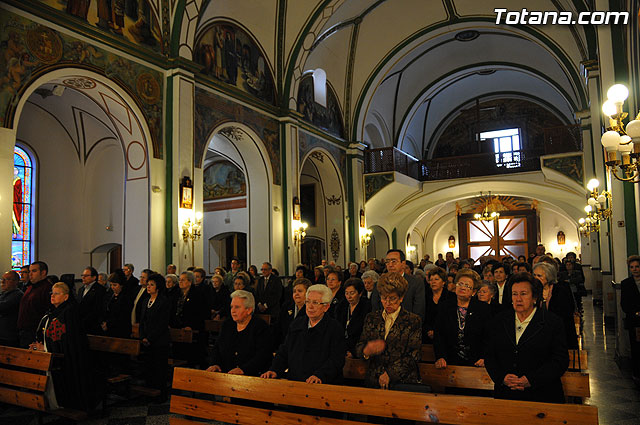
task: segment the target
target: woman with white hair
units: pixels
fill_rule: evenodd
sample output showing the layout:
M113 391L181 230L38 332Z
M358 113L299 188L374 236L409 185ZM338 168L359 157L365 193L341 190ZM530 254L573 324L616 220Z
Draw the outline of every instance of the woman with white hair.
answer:
M260 376L264 378L274 378L285 377L290 380L303 381L310 383L339 384L342 380L342 371L345 361L346 344L342 327L337 321L326 314L334 294L326 285L316 284L307 288L305 305L306 315L296 318L291 324L284 342L280 347L268 371Z
M231 374L257 376L268 367L271 357L271 334L268 326L262 319L254 317L255 299L252 293L242 290L236 290L231 295L231 320L227 320L223 323L221 331L212 352L213 365L208 368L208 372L223 372Z
M578 344L574 321L574 314L576 310L575 304L571 290L568 285L557 282L557 268L552 264L544 262L538 262L533 267L533 276L539 280L543 286L542 301L542 307L554 313L562 319L564 326L567 345L569 349L579 349Z

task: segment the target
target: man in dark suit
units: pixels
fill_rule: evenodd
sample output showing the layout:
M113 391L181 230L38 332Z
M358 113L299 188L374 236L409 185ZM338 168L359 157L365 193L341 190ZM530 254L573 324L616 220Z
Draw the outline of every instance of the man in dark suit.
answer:
M272 265L266 261L262 266L261 271L263 276L258 281L256 289L256 299L259 312L263 314L268 314L272 316L272 321L278 319L280 308L280 302L283 292L283 288L279 277L273 274Z
M423 322L425 318L426 303L425 294L425 285L418 276L409 275L404 273L406 258L404 252L398 249L390 249L387 253L385 260L386 267L388 272L400 273L405 278L408 283L408 288L402 303L402 307L408 311L418 315ZM382 306L378 291L373 291L371 298L372 306L372 311L382 310Z
M621 307L625 314L625 320L624 324L629 333L632 363L632 368L633 378L637 386L640 386L640 256L633 255L628 258L627 262L631 276L621 281Z
M146 269L141 272L139 284L134 291L129 293L129 295L133 301L133 306L131 314L131 321L132 325L140 322L142 315L142 311L148 300L149 296L146 289L147 285L147 280L150 275L154 273L151 269Z
M103 310L106 288L97 282L98 274L96 269L90 266L85 268L81 276L83 285L80 289L78 293L79 315L84 331L89 334L102 334L100 316Z

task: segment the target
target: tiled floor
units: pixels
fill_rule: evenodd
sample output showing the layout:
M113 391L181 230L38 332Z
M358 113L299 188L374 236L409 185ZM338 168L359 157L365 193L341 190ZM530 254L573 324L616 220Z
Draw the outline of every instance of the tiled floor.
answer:
M630 371L623 365L622 370L615 360L615 340L614 329L604 326L602 308L593 305L590 298L584 298L584 339L583 348L588 351L589 371L592 397L585 402L597 406L599 410L599 425L640 425L640 392L630 378ZM148 404L141 398L130 400L112 399L110 403L111 407L107 418L97 418L84 421L81 425L164 425L169 423L169 404ZM28 410L0 404L0 425L33 425L37 423L35 415ZM56 425L68 423L52 417L44 417L44 423L50 425Z

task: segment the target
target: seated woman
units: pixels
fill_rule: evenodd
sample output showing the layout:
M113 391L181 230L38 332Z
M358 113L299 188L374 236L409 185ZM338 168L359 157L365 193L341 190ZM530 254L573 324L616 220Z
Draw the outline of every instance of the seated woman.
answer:
M490 310L488 305L479 301L473 297L480 284L480 277L474 270L464 269L458 272L456 276L456 287L455 298L450 299L443 303L439 304L434 335L434 349L436 361L435 368L446 368L448 364L484 367L484 359L485 327L490 317Z
M197 366L204 365L206 353L206 347L207 335L204 331L204 323L211 314L201 287L195 286L194 281L195 280L194 273L187 271L180 274L179 281L179 295L172 300L170 300L173 304L171 309L170 328L198 331L193 337L193 343L175 342L172 346L172 354L174 358L187 360L189 366Z
M485 366L494 384L495 398L556 403L565 403L561 377L568 368L569 358L562 321L559 317L540 306L543 288L540 282L527 272L515 274L512 278L513 283L511 294L514 308L500 312L489 325L493 332L488 332L485 355Z
M211 280L213 288L212 294L211 317L215 320L219 320L228 317L229 311L230 294L226 285L224 285L224 280L223 276L219 274L216 274L212 276Z
M41 320L37 328L36 341L30 345L30 349L59 354L63 354L62 367L51 371L53 388L47 387L45 394L50 409L56 409L62 407L77 409L87 411L94 407L96 398L93 392L92 380L87 338L82 329L75 301L70 295L69 287L64 282L58 282L53 285L50 298L52 306Z
M292 297L284 302L281 308L280 313L279 322L278 320L279 334L277 340L278 344L282 343L285 339L289 329L290 324L297 318L306 316L305 307L306 290L311 286L311 282L305 278L298 278L293 282Z
M334 269L330 269L326 276L326 283L327 287L331 290L332 294L332 298L329 305L329 309L327 313L330 316L334 318L336 317L336 308L339 302L344 299L344 289L342 286L342 273Z
M566 343L569 349L578 349L578 342L575 330L574 314L576 311L575 303L570 288L566 285L557 284L557 270L554 265L543 262L538 262L533 267L533 276L541 282L543 287L542 298L542 307L556 314L563 322Z
M371 310L371 302L364 294L365 289L362 280L358 278L348 278L344 285L344 289L345 299L340 302L336 308L336 318L343 328L346 341L347 351L347 357L353 358L357 357L356 349L356 345L359 341L363 329L365 317Z
M435 267L428 271L428 284L425 289L426 309L425 319L423 325L423 343L433 343L434 331L438 308L439 303L455 298L455 294L449 291L445 286L447 279L447 274L445 270L439 267Z
M497 292L498 292L496 284L483 279L480 283L479 288L476 294L477 299L480 301L488 304L490 308L490 313L491 317L495 316L500 310L501 312L501 307L496 298Z
M208 368L208 372L222 372L232 374L256 376L268 368L272 357L271 352L272 343L271 334L268 326L262 319L254 317L255 301L253 294L243 290L236 290L231 295L230 312L232 320L228 320L223 323L220 334L213 349L212 358L213 365Z
M245 272L240 272L233 278L233 283L234 291L242 290L250 292L254 295L254 288L250 287L251 280L249 275Z
M367 315L361 336L356 348L358 356L368 360L368 365L365 380L365 384L369 387L388 389L402 388L402 384L415 384L419 382L419 376L418 363L420 359L421 341L421 320L419 316L402 308L401 304L408 288L408 283L400 273L387 273L382 275L378 281L377 289L383 306L383 310L373 311Z
M268 371L262 374L262 378L272 379L282 377L290 380L303 381L310 383L338 384L342 382L346 348L342 329L337 321L326 314L332 298L331 290L326 285L313 285L308 288L306 295L306 317L299 317L292 322L284 342L278 350Z
M140 336L142 344L146 385L160 390L161 394L158 401L164 401L167 396L167 366L169 354L170 338L169 327L171 306L164 293L166 289L164 276L153 272L147 279L147 286L146 290L150 298L143 304L140 323Z

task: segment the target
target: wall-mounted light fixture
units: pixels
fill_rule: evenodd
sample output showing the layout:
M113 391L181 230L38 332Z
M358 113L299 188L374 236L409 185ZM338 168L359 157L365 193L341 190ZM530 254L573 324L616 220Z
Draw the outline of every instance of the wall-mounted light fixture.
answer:
M191 242L191 250L192 266L195 266L194 255L194 245L195 241L200 239L201 235L202 219L203 216L201 212L197 212L193 220L189 216L182 225L182 238L185 243Z
M297 245L302 242L306 235L306 230L308 226L308 224L299 220L293 220L292 226L294 235L294 244Z

